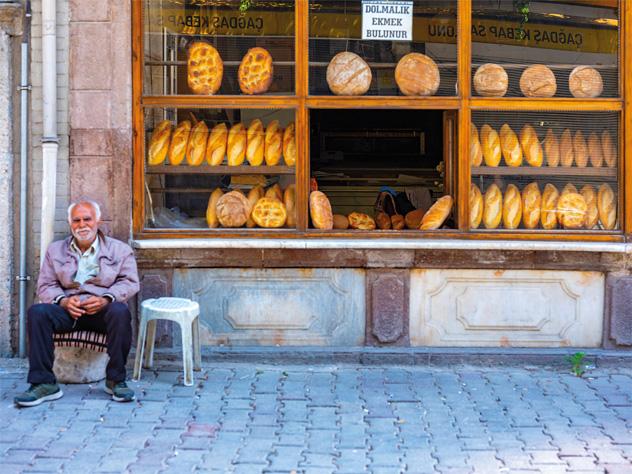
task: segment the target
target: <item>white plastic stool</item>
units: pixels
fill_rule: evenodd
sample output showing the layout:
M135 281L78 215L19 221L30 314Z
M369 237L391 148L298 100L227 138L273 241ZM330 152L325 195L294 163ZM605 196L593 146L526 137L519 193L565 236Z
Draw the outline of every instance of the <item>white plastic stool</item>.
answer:
M201 370L201 358L199 334L199 304L188 299L171 297L164 297L156 299L149 299L142 302L141 307L141 318L139 330L134 369L133 380L139 380L141 372L141 364L144 355L144 368L151 368L153 364L153 354L156 330L156 320L168 320L178 323L181 327L184 374L184 385L189 386L193 385L193 379L192 368L197 371Z

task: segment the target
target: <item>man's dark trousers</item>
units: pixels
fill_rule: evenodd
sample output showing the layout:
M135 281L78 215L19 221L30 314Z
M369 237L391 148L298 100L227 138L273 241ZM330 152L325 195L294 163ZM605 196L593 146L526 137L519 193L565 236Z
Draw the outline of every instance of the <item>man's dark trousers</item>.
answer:
M125 366L131 345L131 315L126 304L118 302L109 304L101 311L93 315L83 315L76 320L72 318L68 312L59 305L51 304L35 304L28 309L28 323L27 327L30 347L29 354L29 372L27 381L32 384L47 383L56 383L56 379L52 369L54 361L54 352L53 333L61 333L79 330L87 330L107 334L107 352L110 358L106 370L106 378L115 382L125 381L126 375Z

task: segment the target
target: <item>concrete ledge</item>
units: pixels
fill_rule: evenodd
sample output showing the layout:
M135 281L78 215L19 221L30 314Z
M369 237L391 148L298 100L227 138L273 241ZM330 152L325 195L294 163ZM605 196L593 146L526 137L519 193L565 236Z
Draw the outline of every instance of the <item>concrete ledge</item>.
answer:
M198 239L140 239L131 241L131 245L137 249L337 249L381 249L404 250L473 250L538 251L562 251L624 253L632 253L632 244L603 242L522 241L500 240L483 241L479 240L439 239L354 239L320 238L298 239L212 238L202 238Z
M571 368L566 357L577 352L586 353L585 363L590 366L615 368L620 367L632 368L632 351L619 351L599 349L570 348L558 349L522 349L462 348L400 348L394 347L384 348L364 347L354 348L332 347L324 348L288 346L284 347L207 347L202 349L203 362L208 363L232 362L236 363L308 365L338 364L387 365L410 365L439 367L443 366L466 365L489 367L508 367L543 366L565 368ZM181 353L178 349L156 351L155 358L166 362L172 362L176 365L181 364Z

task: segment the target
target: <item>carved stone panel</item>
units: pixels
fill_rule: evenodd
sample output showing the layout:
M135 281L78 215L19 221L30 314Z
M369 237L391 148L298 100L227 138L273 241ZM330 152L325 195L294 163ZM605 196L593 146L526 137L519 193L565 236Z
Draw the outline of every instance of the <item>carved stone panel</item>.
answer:
M601 343L604 301L604 275L596 272L567 272L516 270L511 271L473 270L415 270L411 272L410 323L411 345L445 346L538 347L556 347L569 346L598 347Z
M409 272L405 270L395 270L383 269L381 270L368 270L367 275L368 310L367 319L368 323L367 338L367 345L408 345L408 292Z
M609 336L615 344L623 346L632 346L632 276L609 276L607 281L608 285L608 303L610 322L610 327Z
M186 297L199 302L201 313L201 335L203 344L266 345L304 345L355 346L363 344L365 328L365 276L362 270L344 269L179 269L174 271L174 296Z

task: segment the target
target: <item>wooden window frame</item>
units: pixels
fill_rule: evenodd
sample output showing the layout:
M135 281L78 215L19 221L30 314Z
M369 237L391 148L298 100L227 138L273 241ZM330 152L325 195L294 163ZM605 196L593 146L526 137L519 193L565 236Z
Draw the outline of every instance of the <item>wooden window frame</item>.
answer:
M295 94L291 96L244 96L236 95L202 96L143 96L144 51L143 46L143 0L132 0L132 75L133 165L133 235L135 239L152 238L384 238L434 238L480 240L525 240L623 242L632 232L632 151L632 31L628 33L632 20L632 2L619 0L619 97L602 99L549 98L545 99L472 97L471 92L472 0L457 0L457 74L458 96L417 98L396 96L343 97L310 95L308 88L309 65L308 60L309 33L308 0L297 0L295 4ZM264 229L150 229L145 227L145 161L144 110L153 107L245 108L291 108L296 110L296 136L298 153L295 173L297 221L295 229L268 230ZM471 178L469 159L471 113L480 110L580 111L618 112L620 116L618 176L620 229L616 231L568 231L518 230L470 231L468 200ZM458 228L453 230L423 231L322 231L308 228L309 164L309 109L437 109L456 112L456 147L458 158L448 165L455 170L455 214Z

